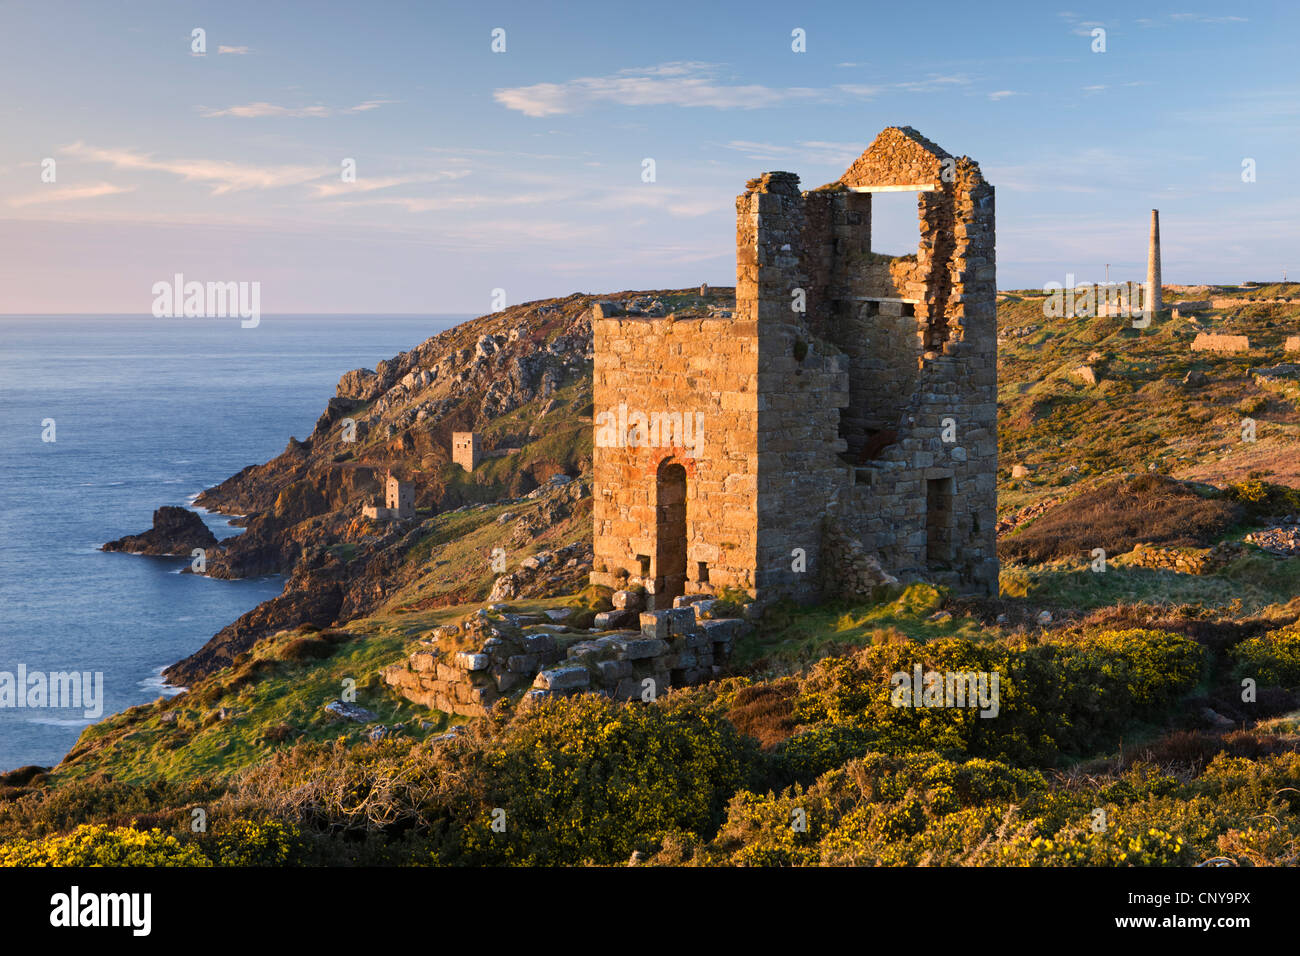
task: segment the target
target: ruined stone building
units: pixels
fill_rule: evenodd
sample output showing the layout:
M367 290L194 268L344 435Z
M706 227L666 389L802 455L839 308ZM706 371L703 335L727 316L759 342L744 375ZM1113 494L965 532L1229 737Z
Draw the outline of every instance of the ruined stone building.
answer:
M887 574L905 580L926 579L976 593L996 593L996 349L994 192L973 160L953 157L909 127L886 128L837 182L805 192L792 172L771 172L752 180L737 201L737 307L734 316L628 316L598 305L594 315L594 404L598 426L594 452L594 583L616 587L645 585L653 607L667 607L675 596L742 587L763 602L782 597L804 600L863 592ZM916 192L920 235L915 254L892 257L872 251L872 192Z
M385 485L385 505L393 518L404 519L414 517L415 511L414 503L415 497L414 486L412 482L402 481L390 473L387 478Z
M472 472L485 460L504 457L522 450L518 447L506 447L488 450L483 449L481 436L474 432L453 432L451 453L453 463L460 465L466 472Z
M452 432L452 460L466 471L473 471L477 466L481 458L481 441L478 434L471 432Z
M380 505L376 498L363 505L362 516L376 520L403 520L415 517L415 488L412 482L400 480L389 471L384 484L384 503Z

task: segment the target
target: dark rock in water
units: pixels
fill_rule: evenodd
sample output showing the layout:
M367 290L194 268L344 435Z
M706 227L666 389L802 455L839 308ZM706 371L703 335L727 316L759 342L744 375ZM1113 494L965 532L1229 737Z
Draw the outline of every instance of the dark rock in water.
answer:
M154 511L153 526L149 531L136 535L131 535L103 544L102 551L122 551L136 554L170 556L189 556L195 548L211 548L219 542L196 513L184 508L172 506L163 506Z

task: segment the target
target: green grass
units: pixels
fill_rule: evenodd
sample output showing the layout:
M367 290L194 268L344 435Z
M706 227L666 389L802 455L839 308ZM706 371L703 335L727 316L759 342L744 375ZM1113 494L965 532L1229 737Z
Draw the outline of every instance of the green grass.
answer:
M356 681L356 704L374 712L385 726L405 723L404 734L416 740L440 732L464 719L417 707L391 691L382 681L382 670L403 656L419 633L465 614L464 608L445 608L432 612L357 620L346 627L352 639L339 644L332 656L322 661L292 662L277 659L284 646L303 635L300 631L284 632L259 644L251 660L268 662L266 674L245 684L238 679L240 665L220 673L177 697L135 707L85 729L74 751L86 751L61 767L55 775L57 784L106 772L116 780L142 782L154 779L227 778L273 752L300 742L342 739L357 744L373 726L339 720L322 708L342 696L345 680ZM223 707L232 713L225 721L213 718ZM283 739L276 739L286 726L291 732ZM170 723L163 716L176 714Z
M986 631L974 618L950 616L940 620L932 619L945 601L946 593L925 583L910 586L892 599L875 604L847 604L842 602L806 607L784 602L769 608L759 623L756 634L739 641L731 660L733 667L783 670L814 661L847 645L859 646L871 643L875 639L898 634L925 640L948 636L979 637Z
M1125 555L1108 560L1106 572L1093 572L1088 561L1081 559L1066 559L1032 567L1004 565L999 579L1002 597L1026 599L1052 607L1073 607L1084 611L1122 603L1167 604L1199 604L1207 608L1221 608L1252 613L1270 605L1285 603L1300 592L1300 557L1280 558L1253 550L1212 575L1195 575L1126 565Z

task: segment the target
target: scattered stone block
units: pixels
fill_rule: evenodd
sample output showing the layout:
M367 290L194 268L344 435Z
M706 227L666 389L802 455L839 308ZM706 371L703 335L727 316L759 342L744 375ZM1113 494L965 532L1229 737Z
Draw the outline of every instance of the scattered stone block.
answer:
M535 679L534 684L535 688L553 691L567 691L587 688L590 683L590 675L585 667L562 667L539 672Z

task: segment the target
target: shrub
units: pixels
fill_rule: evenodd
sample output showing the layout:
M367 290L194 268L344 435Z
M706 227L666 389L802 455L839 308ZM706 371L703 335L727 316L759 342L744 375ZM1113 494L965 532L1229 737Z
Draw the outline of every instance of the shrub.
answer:
M1300 514L1300 490L1256 479L1247 480L1229 485L1225 498L1242 506L1250 520L1254 521L1291 514Z
M1202 667L1202 651L1194 640L1171 632L1135 629L1101 632L1080 640L1014 648L999 644L980 644L964 638L946 638L925 643L879 644L862 649L851 656L827 658L816 664L802 684L794 716L808 725L828 724L792 738L782 749L792 779L806 779L843 759L860 755L862 748L890 751L929 749L1022 763L1052 762L1061 752L1082 754L1113 739L1130 722L1160 716L1196 685ZM985 673L998 678L996 707L982 717L980 707L894 706L891 675L910 675L918 663L925 672Z
M79 825L70 835L52 836L31 840L16 840L0 845L0 865L7 866L210 866L212 862L195 846L181 843L176 837L155 829L143 831L128 827L109 828L103 824Z
M279 821L254 821L243 819L237 819L230 821L214 821L213 832L203 849L214 865L225 866L282 866L299 862L301 851L301 838L296 828Z
M650 707L621 704L600 696L591 695L546 702L515 717L497 745L482 755L486 791L464 837L470 861L534 863L624 862L634 849L647 849L669 831L677 829L711 832L719 823L727 799L739 786L748 754L740 736L717 708L702 706L691 700L667 698ZM492 831L490 809L505 809L505 833Z
M321 660L329 657L335 652L335 645L329 641L316 637L303 637L291 641L280 650L281 660L298 662L312 660Z
M1300 624L1272 631L1260 636L1246 640L1236 646L1231 653L1236 663L1235 673L1238 678L1253 678L1261 685L1274 685L1289 688L1300 688Z

